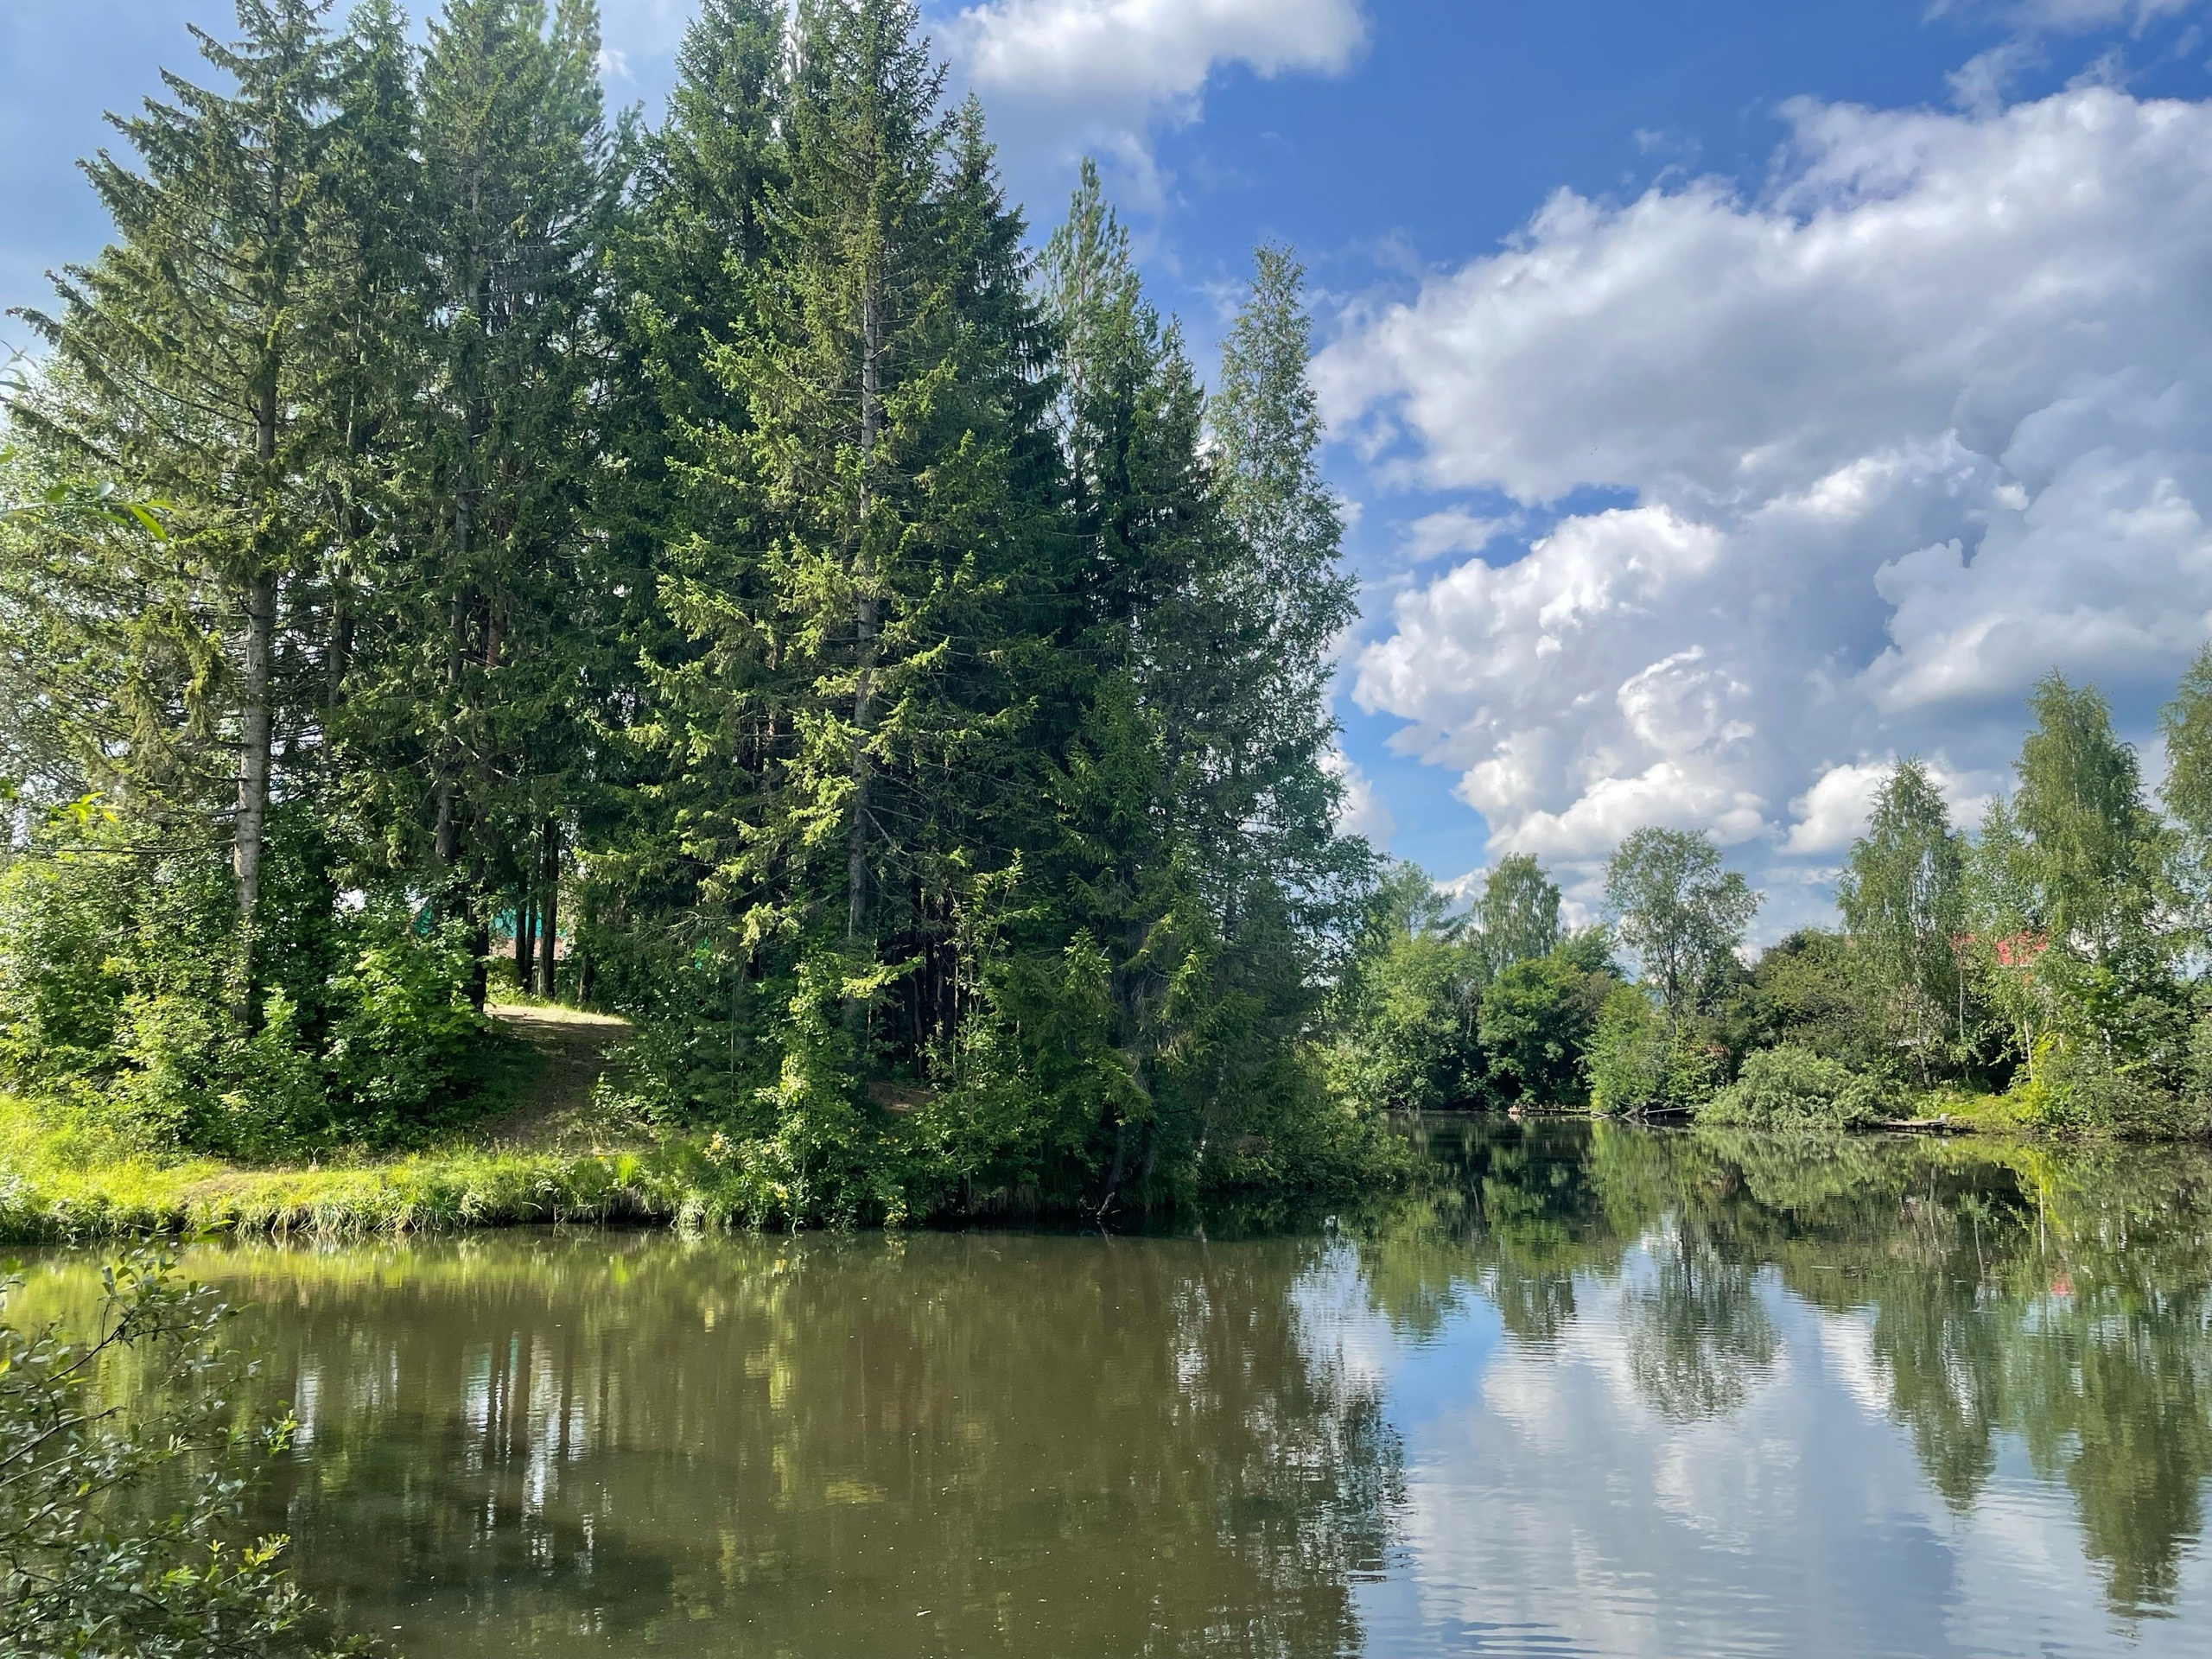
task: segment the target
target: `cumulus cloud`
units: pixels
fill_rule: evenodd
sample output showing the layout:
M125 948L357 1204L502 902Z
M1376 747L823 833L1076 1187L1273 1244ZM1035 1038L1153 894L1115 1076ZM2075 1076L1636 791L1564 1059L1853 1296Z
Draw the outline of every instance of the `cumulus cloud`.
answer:
M1878 794L1895 766L1895 756L1879 760L1828 766L1808 791L1790 803L1792 823L1781 850L1788 854L1833 857L1842 854L1866 828ZM1967 776L1933 767L1929 777L1949 806L1955 824L1977 824L1999 781L1993 778Z
M1366 41L1366 22L1358 0L984 0L944 21L939 32L963 75L987 102L1001 139L1043 160L1061 161L1089 149L1118 158L1140 185L1159 186L1151 168L1148 135L1158 122L1184 123L1197 118L1209 79L1225 66L1240 65L1265 78L1300 71L1334 73L1348 67Z
M1386 847L1397 828L1392 813L1364 772L1340 750L1332 749L1324 760L1325 769L1342 782L1344 794L1336 824L1340 833L1364 837L1377 848Z
M1362 707L1406 719L1401 747L1460 773L1459 792L1489 820L1494 848L1591 861L1642 822L1704 828L1756 855L1833 858L1862 810L1868 778L1899 750L1994 783L2018 741L2022 694L2050 667L2106 684L2137 721L2212 627L2212 105L2139 100L2104 86L1997 111L1953 114L1799 104L1768 188L1756 197L1707 179L1611 205L1561 192L1501 252L1427 280L1412 297L1356 311L1318 366L1330 414L1400 482L1441 492L1501 492L1552 524L1514 563L1469 561L1398 597L1384 632L1359 655L1352 690ZM1586 486L1629 505L1566 512L1558 504Z

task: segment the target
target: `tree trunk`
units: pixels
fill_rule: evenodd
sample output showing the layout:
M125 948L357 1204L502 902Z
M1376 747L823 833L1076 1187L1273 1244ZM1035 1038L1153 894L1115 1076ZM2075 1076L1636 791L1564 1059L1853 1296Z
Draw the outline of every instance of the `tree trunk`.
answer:
M442 867L450 869L458 862L460 853L456 775L461 758L449 737L445 741L435 786L435 855ZM452 705L448 710L448 721L458 718L458 702L465 671L467 597L466 590L453 596L449 608L446 681ZM461 548L466 550L468 524L466 511L456 510L456 537Z
M1102 1219L1111 1205L1118 1192L1126 1171L1127 1138L1128 1123L1126 1119L1119 1119L1116 1124L1113 1155L1096 1208L1097 1214Z
M277 369L275 360L264 357L255 389L256 449L264 521L253 538L254 569L245 592L245 635L240 671L240 740L233 835L233 867L240 923L243 981L238 1013L250 1027L259 1024L259 954L255 937L262 886L262 872L273 740L271 698L278 583L275 550L264 544L271 512L279 412Z
M538 992L550 1001L556 995L556 955L561 844L561 833L557 821L550 817L544 823L539 884L539 913L537 937Z
M534 956L532 929L533 906L530 882L526 878L518 895L514 929L514 971L518 991L526 993L531 989L531 976Z
M326 663L325 708L326 711L325 744L330 743L327 720L335 714L343 701L345 679L349 670L356 626L355 615L350 591L341 586L334 602L333 635Z
M249 1024L257 1022L259 962L254 938L260 899L272 745L271 681L277 581L273 570L257 575L250 584L246 601L246 628L240 679L240 741L233 836L233 866L241 926L245 982L240 1013Z
M586 1009L592 1007L595 984L595 969L588 945L596 919L596 899L592 889L588 885L584 889L584 908L575 952L578 994L576 1005Z
M879 365L880 321L878 297L872 286L863 302L861 403L861 474L855 569L858 658L853 709L855 734L852 767L853 804L848 844L849 940L856 945L864 939L868 919L868 843L873 778L868 744L874 715L874 684L880 616L868 536L868 521L872 503L872 466L880 425Z

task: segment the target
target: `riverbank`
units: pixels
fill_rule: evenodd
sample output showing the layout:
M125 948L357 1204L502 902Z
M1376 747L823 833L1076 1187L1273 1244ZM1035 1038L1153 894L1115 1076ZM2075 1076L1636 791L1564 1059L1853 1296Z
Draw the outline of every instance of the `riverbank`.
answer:
M620 1020L548 1007L511 1005L493 1010L512 1039L515 1058L499 1104L448 1145L404 1154L255 1167L133 1148L96 1123L22 1099L0 1096L0 1242L54 1243L142 1234L371 1235L569 1221L709 1224L730 1220L731 1185L703 1141L647 1137L596 1113L595 1089L629 1027Z
M72 1242L137 1234L213 1232L353 1235L566 1220L676 1222L693 1214L709 1220L714 1195L681 1176L681 1161L662 1150L572 1154L461 1148L328 1166L245 1168L202 1159L170 1160L84 1147L81 1134L46 1122L21 1102L0 1101L0 1131L11 1143L0 1165L0 1239L10 1243Z
M80 1243L143 1235L359 1237L567 1222L694 1228L788 1226L795 1214L811 1224L860 1225L1066 1217L1030 1191L981 1192L962 1183L929 1148L931 1126L905 1102L892 1106L872 1145L880 1198L868 1212L819 1214L808 1210L805 1167L791 1168L775 1148L739 1144L711 1131L670 1132L623 1116L620 1088L600 1089L631 1028L619 1020L537 1004L494 1007L515 1058L511 1075L480 1116L435 1146L405 1152L351 1152L310 1161L257 1166L146 1149L85 1115L0 1095L0 1244ZM1398 1136L1347 1118L1312 1169L1256 1136L1213 1151L1202 1186L1210 1215L1233 1211L1243 1225L1265 1225L1319 1204L1397 1187L1407 1172Z

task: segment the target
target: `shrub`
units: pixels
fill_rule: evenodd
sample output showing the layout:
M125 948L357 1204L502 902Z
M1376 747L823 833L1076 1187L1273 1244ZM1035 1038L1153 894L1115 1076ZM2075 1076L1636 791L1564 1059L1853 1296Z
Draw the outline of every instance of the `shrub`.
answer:
M1544 1107L1579 1104L1589 1098L1587 1059L1602 1011L1618 982L1610 973L1588 970L1563 951L1507 966L1482 995L1478 1026L1486 1065L1492 1076L1517 1099Z
M1894 1110L1894 1087L1885 1080L1856 1072L1841 1063L1792 1044L1756 1052L1745 1059L1737 1082L1719 1092L1699 1113L1699 1122L1750 1128L1850 1128L1880 1121Z
M1599 1010L1586 1063L1593 1110L1616 1116L1640 1112L1666 1103L1671 1045L1668 1024L1643 990L1624 985L1609 994Z
M1483 1062L1478 1018L1479 957L1464 944L1430 931L1393 938L1360 963L1345 996L1344 1033L1329 1058L1332 1081L1340 1091L1363 1106L1376 1110L1424 1109L1465 1104L1483 1094Z
M273 867L286 876L264 897L271 983L254 1019L240 1006L238 929L230 876L218 850L160 846L157 834L88 800L57 814L0 875L0 1085L92 1111L146 1144L257 1158L347 1140L388 1143L417 1133L486 1082L492 1050L487 1026L467 1003L472 958L460 927L420 928L404 898L388 894L348 912L330 881L301 874L308 857L286 846Z
M466 931L460 923L420 925L405 905L389 899L366 906L348 929L350 964L331 982L329 1001L335 1011L324 1057L334 1105L354 1124L381 1140L397 1140L434 1122L439 1105L470 1095L483 1083L487 1056L487 1023L468 1001L467 988L473 964Z
M2036 1127L2060 1133L2106 1134L2139 1138L2173 1138L2202 1128L2202 1116L2183 1095L2163 1086L2150 1066L2121 1064L2094 1038L2066 1039L2052 1035L2039 1044L2031 1077L2024 1071L2012 1089L2025 1118Z
M51 1329L25 1332L0 1318L0 1659L68 1655L94 1659L225 1659L309 1653L305 1617L311 1611L278 1565L285 1540L239 1535L239 1500L258 1465L285 1450L289 1424L239 1421L222 1389L238 1374L239 1360L216 1340L226 1310L207 1290L176 1282L164 1257L145 1253L105 1271L108 1294L90 1338L72 1342ZM128 1412L108 1411L99 1392L108 1362L127 1354L149 1368L162 1385ZM176 1494L156 1509L149 1500L157 1478ZM0 1314L20 1281L0 1282Z
M1599 1014L1589 1051L1588 1067L1592 1109L1605 1115L1635 1115L1651 1111L1693 1109L1710 1097L1724 1076L1727 1054L1707 1020L1693 1017L1669 1020L1642 988L1622 987L1608 995Z

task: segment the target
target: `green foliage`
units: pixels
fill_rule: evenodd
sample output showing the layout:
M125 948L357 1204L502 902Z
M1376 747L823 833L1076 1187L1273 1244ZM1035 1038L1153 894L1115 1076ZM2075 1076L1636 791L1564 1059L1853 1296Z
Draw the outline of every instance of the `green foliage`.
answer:
M1723 1009L1721 1022L1731 1051L1739 1056L1783 1043L1802 1047L1861 1071L1886 1072L1897 1068L1898 1038L1878 1015L1880 986L1869 981L1863 957L1850 937L1814 929L1799 930L1764 951Z
M371 904L344 930L348 963L330 982L331 1017L324 1057L338 1124L385 1144L417 1135L488 1082L486 1021L467 1001L474 964L464 930L452 920L438 925L387 899Z
M1624 985L1610 993L1601 1005L1593 1032L1587 1062L1592 1110L1605 1115L1633 1114L1668 1103L1673 1044L1669 1024L1642 989Z
M1967 931L1967 855L1964 839L1951 828L1948 810L1925 766L1916 757L1900 760L1878 794L1867 833L1854 842L1838 889L1839 905L1885 1035L1908 1054L1923 1083L1966 1041L1967 995L1956 941Z
M1337 995L1335 1014L1338 1034L1329 1052L1332 1083L1347 1097L1381 1110L1420 1110L1469 1104L1484 1097L1485 1068L1478 1022L1485 963L1449 923L1445 903L1425 873L1409 864L1395 865L1372 899L1367 923Z
M1580 1105L1590 1098L1586 1061L1605 1006L1619 982L1610 971L1585 965L1589 953L1563 947L1541 957L1519 959L1503 969L1481 995L1479 1023L1482 1046L1494 1087L1499 1094L1530 1106L1553 1109Z
M1798 1046L1785 1045L1755 1052L1745 1059L1736 1081L1713 1096L1698 1112L1699 1122L1740 1128L1842 1129L1881 1121L1893 1115L1894 1086L1854 1071L1842 1063Z
M1733 976L1736 952L1761 901L1738 873L1721 871L1719 852L1704 834L1651 828L1635 830L1624 842L1606 867L1606 901L1616 918L1618 944L1635 954L1671 1018L1708 1008Z
M2038 683L2029 702L2036 723L2023 746L2018 768L2019 788L2011 810L2025 840L2024 873L2028 918L2039 930L2084 957L2107 961L2157 947L2148 937L2163 848L2162 829L2143 804L2138 756L2113 731L2108 704L2094 688L2075 689L2054 672Z
M2061 1133L2095 1132L2132 1138L2172 1139L2202 1130L2203 1116L2169 1084L2161 1069L2108 1049L2101 1040L2053 1033L2040 1044L2032 1070L2021 1072L2011 1091L2025 1121L2040 1128Z
M323 922L301 954L327 953L340 966L305 987L317 1000L312 1015L281 982L270 989L255 1021L238 1013L235 900L223 872L190 848L171 849L155 832L89 800L59 814L0 876L0 1081L112 1119L144 1141L252 1157L347 1140L388 1141L422 1131L487 1080L483 1023L464 1001L470 960L451 929L419 928L411 912L387 901ZM264 923L281 936L286 921L279 883Z
M1515 855L1503 859L1486 874L1483 889L1466 919L1483 963L1485 978L1493 977L1516 963L1547 957L1560 944L1564 937L1560 919L1561 893L1532 855Z
M179 1281L165 1257L143 1253L103 1269L105 1294L93 1330L75 1338L54 1328L25 1329L13 1314L22 1280L0 1281L0 1656L13 1659L264 1659L316 1650L307 1633L312 1608L296 1592L281 1567L284 1538L245 1535L239 1521L243 1498L258 1468L287 1450L292 1425L239 1415L229 1395L251 1369L219 1339L226 1311L211 1291ZM126 1369L136 1385L131 1408L118 1412L107 1395Z
M1705 1103L1725 1080L1730 1054L1713 1023L1701 1019L1674 1020L1656 1005L1644 988L1623 986L1611 992L1599 1009L1586 1060L1592 1109L1602 1115L1631 1116L1691 1109Z
M906 0L712 1L688 29L665 125L607 123L589 0L448 0L419 37L391 0L368 0L339 32L312 0L246 0L234 43L200 40L231 92L169 80L170 100L122 124L131 155L92 167L116 245L63 283L50 357L20 399L1 531L0 659L23 699L0 723L0 765L28 817L98 791L117 813L103 887L58 840L25 855L0 901L9 1078L162 1147L253 1154L415 1143L459 1123L496 1066L483 1012L495 959L512 950L518 989L616 1008L634 1020L626 1109L649 1133L706 1135L736 1211L804 1223L988 1208L1180 1204L1211 1188L1326 1186L1380 1145L1317 1080L1320 1006L1350 940L1372 855L1334 831L1331 646L1354 613L1335 499L1323 481L1302 272L1284 249L1260 249L1210 400L1177 331L1148 304L1093 168L1038 265L974 105L955 108ZM130 490L50 483L120 468Z

